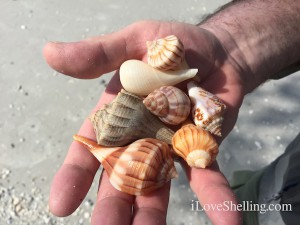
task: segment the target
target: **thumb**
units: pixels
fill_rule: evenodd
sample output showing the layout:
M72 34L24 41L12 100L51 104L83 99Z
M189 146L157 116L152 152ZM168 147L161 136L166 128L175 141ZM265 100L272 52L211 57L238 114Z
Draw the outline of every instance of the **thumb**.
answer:
M45 58L49 66L61 73L78 78L95 78L105 73L118 69L125 60L132 59L141 59L146 51L146 47L145 42L138 32L139 27L132 25L117 32L102 36L91 38L77 42L66 43L60 42L50 42L45 45L43 52Z

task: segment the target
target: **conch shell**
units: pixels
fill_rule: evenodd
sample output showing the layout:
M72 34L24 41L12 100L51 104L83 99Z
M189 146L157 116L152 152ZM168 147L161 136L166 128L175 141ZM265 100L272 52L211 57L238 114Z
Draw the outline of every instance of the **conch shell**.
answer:
M121 90L113 101L97 111L89 117L92 123L96 134L98 144L106 146L122 146L141 138L155 138L161 140L170 144L174 132L169 128L148 110L147 110L140 97L128 92L124 90Z
M218 145L213 136L207 131L201 128L191 124L188 124L179 129L174 135L172 139L173 150L174 150L176 154L183 158L188 164L191 167L201 168L205 168L215 161L216 157L218 153Z
M198 126L199 126L217 136L221 136L221 128L223 120L223 115L226 110L226 106L218 97L207 91L198 86L196 82L190 81L187 85L188 90L188 94L190 98L193 105L192 113L194 122Z
M162 122L172 125L177 125L184 121L189 116L191 108L190 105L190 100L188 96L184 92L177 88L172 86L164 86L155 90L148 95L143 101L143 102L147 109L155 115L159 117Z
M177 173L174 164L169 147L166 143L155 139L147 138L138 140L125 147L104 147L99 145L93 141L78 135L74 135L74 139L84 145L101 163L108 174L110 182L117 190L133 195L143 195L163 186L167 182L173 178L177 177Z
M165 71L166 70L173 70L185 69L189 68L185 60L185 52L183 43L176 36L172 35L171 35L164 38L146 42L147 46L147 58L148 64L157 69Z
M195 77L199 69L189 69L173 71L162 71L158 70L143 62L138 60L128 60L123 63L120 68L120 80L122 85L125 90L137 95L141 96L145 96L149 94L156 89L162 86L172 86L177 84L188 79Z

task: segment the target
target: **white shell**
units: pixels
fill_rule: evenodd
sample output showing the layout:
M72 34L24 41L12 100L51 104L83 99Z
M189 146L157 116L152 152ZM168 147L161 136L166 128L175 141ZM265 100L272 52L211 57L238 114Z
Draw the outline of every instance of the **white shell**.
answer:
M193 105L192 114L195 125L199 126L208 131L218 136L221 136L221 127L223 120L223 115L226 110L226 106L218 97L198 86L196 82L190 81L187 85L188 90L188 94Z
M177 84L181 82L194 77L197 73L199 69L190 69L174 71L162 71L158 70L143 62L138 60L128 60L123 63L120 68L120 80L123 87L126 91L133 93L140 96L144 96L149 94L156 89L162 86L172 86Z

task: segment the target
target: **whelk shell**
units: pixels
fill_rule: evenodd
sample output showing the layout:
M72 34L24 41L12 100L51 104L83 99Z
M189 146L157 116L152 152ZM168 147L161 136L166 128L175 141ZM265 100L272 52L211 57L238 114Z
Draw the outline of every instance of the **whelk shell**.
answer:
M198 86L196 82L190 81L187 85L188 90L188 94L190 98L193 105L192 113L194 122L198 126L199 126L208 131L218 136L221 136L221 128L223 120L223 115L226 110L226 106L218 97Z
M195 77L199 69L189 69L173 71L162 71L158 70L143 62L138 60L128 60L123 63L120 68L120 80L122 85L125 90L140 96L144 96L149 94L156 89L162 86L172 86L177 84L188 79Z
M147 110L140 97L124 90L121 90L113 101L97 111L89 117L92 123L96 134L98 144L106 146L122 146L141 138L155 138L163 141L169 144L174 133L170 128L169 128L148 110Z
M172 139L172 143L175 153L181 157L187 162L190 167L205 168L215 161L215 159L218 153L218 145L213 136L207 131L201 128L194 125L188 124L179 129L174 135Z
M162 70L170 70L187 69L188 67L185 60L185 52L183 43L174 35L171 35L164 38L146 42L147 46L147 58L148 64L157 69Z
M188 96L184 92L177 88L172 86L164 86L155 90L148 95L143 101L144 104L148 110L159 117L162 122L172 125L176 125L179 124L185 120L189 116L191 107L190 106L190 100Z
M108 174L110 182L117 190L133 195L143 195L163 186L167 182L173 178L177 177L177 174L168 144L158 140L149 138L138 140L125 147L104 147L99 145L93 141L78 135L74 135L74 139L84 145L101 163Z

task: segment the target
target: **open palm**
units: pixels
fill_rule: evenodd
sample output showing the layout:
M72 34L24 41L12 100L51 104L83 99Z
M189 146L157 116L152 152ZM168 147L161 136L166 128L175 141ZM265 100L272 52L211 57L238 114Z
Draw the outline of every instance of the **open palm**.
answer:
M199 69L198 75L201 80L202 87L215 94L227 104L227 111L222 129L223 137L218 139L219 144L231 130L236 120L239 108L242 102L245 90L244 80L239 66L228 54L216 37L209 32L197 26L182 23L149 21L143 21L131 25L120 31L104 36L90 38L76 43L48 43L44 49L44 54L48 64L56 70L67 75L83 79L100 77L98 76L118 69L125 60L132 59L146 60L146 41L157 39L173 34L180 38L184 44L186 51L186 59L190 67ZM118 191L110 184L107 174L104 172L101 177L96 204L92 216L92 224L151 224L165 224L169 197L170 183L148 195L135 197ZM78 143L72 142L67 157L55 177L52 185L50 197L50 211L57 216L66 216L71 214L81 203L89 189L99 165L98 161ZM194 169L184 165L185 170L190 182L191 187L196 194L201 204L223 204L226 200L236 204L236 199L227 182L215 163L212 167L205 169ZM206 211L213 224L241 224L241 214L236 211ZM96 110L113 99L121 88L117 71L94 110ZM95 135L91 124L87 119L80 129L79 134L95 140Z

